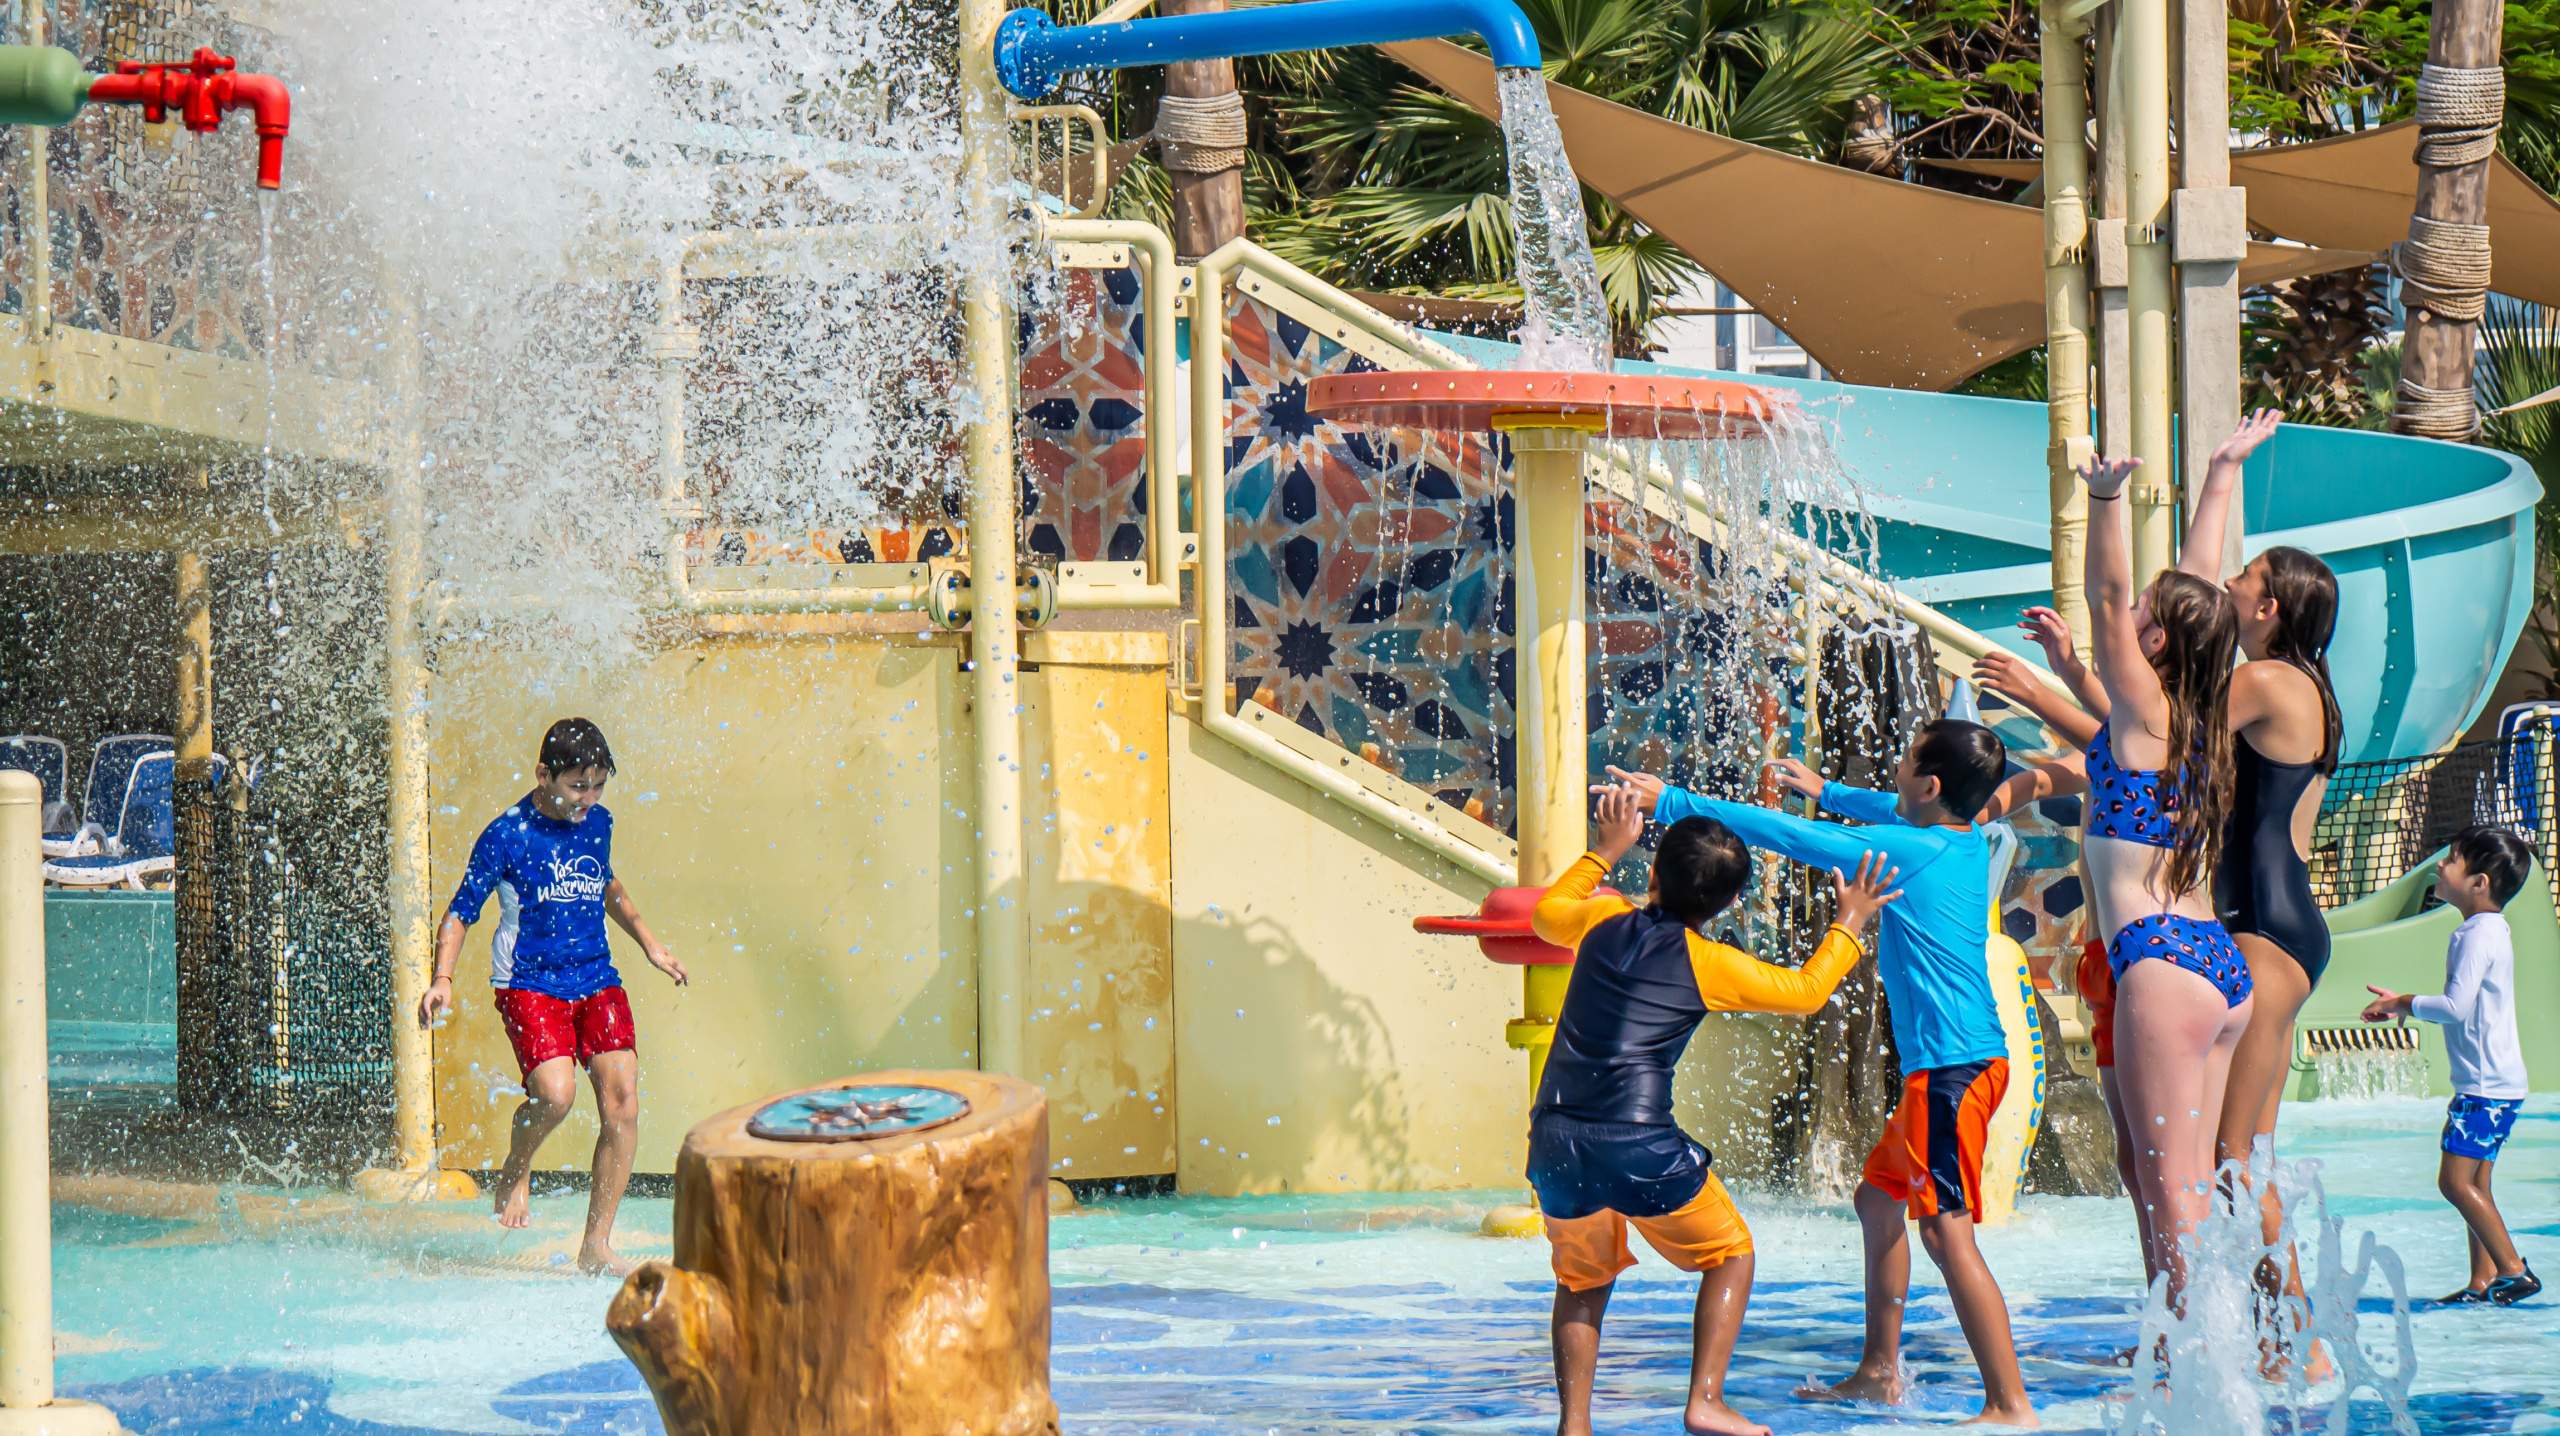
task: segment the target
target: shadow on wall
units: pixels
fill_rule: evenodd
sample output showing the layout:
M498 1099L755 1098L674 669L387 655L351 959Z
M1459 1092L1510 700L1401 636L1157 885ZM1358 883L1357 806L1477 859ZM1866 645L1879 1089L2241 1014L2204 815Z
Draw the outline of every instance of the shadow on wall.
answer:
M1214 1068L1195 1062L1183 1093L1180 1163L1183 1190L1314 1190L1399 1189L1445 1185L1451 1161L1418 1162L1410 1103L1394 1037L1376 997L1342 987L1279 917L1256 914L1234 919L1220 913L1176 924L1176 957L1193 954L1196 966L1185 1043L1196 1052L1225 1054ZM1276 1167L1302 1173L1298 1179L1258 1177ZM1213 992L1216 1007L1197 1000Z

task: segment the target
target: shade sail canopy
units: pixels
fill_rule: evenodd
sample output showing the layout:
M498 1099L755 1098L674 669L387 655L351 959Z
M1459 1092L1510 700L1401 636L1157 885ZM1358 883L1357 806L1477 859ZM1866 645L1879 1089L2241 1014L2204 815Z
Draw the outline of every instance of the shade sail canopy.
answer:
M2231 152L2232 181L2247 191L2248 221L2254 228L2306 244L2379 252L2406 236L2419 173L2414 160L2415 121L2402 121L2363 133L2303 144ZM2543 305L2560 307L2560 204L2501 154L2491 158L2487 216L2492 238L2492 290ZM2023 181L2037 177L2041 166L2034 160L1926 160L1939 167Z
M1551 83L1547 91L1578 176L1674 244L1768 317L1833 375L1851 383L1940 390L2044 341L2042 213L2037 209L1934 190L1785 154L1689 127ZM1448 42L1426 39L1380 48L1488 117L1500 114L1494 69L1486 58ZM2254 244L2241 281L2252 285L2369 262L2370 254Z

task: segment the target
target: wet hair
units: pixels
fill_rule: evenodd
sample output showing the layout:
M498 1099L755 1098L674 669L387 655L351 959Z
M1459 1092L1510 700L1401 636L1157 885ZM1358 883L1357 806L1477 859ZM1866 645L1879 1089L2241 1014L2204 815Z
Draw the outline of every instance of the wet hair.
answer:
M1672 824L1658 844L1653 865L1656 897L1662 909L1693 929L1730 905L1749 881L1753 863L1748 848L1725 824L1706 816L1689 816Z
M2448 845L2448 856L2459 858L2468 872L2488 877L2490 894L2502 909L2522 890L2530 871L2532 852L2526 841L2511 829L2493 825L2474 825L2455 834Z
M539 766L553 778L590 768L601 768L608 776L617 770L607 740L598 725L582 716L558 720L548 730L543 739L538 760Z
M2151 587L2151 616L2167 641L2150 661L2168 704L2168 769L2163 775L2161 801L2174 829L2167 883L2171 892L2182 894L2198 889L2210 874L2215 848L2232 805L2232 737L2227 728L2227 696L2237 648L2238 623L2236 606L2225 590L2193 574L2165 569Z
M2292 665L2315 682L2324 713L2324 745L2316 768L2324 774L2333 771L2340 755L2343 724L2325 656L2334 633L2339 601L2336 575L2325 562L2306 550L2289 546L2267 549L2261 556L2267 563L2266 594L2277 603L2276 626L2267 646L2268 657Z
M1921 726L1910 749L1916 773L1939 781L1941 804L1961 821L1970 821L1990 799L2006 776L2008 760L2004 742L1987 726L1963 720L1939 719Z

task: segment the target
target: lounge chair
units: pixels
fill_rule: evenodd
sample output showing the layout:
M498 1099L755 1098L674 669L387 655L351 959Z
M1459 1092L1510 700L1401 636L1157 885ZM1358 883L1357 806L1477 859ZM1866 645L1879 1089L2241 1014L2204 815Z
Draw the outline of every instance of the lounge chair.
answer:
M37 777L42 787L42 838L68 838L78 829L77 815L67 800L68 755L66 745L59 739L35 735L13 735L0 738L0 770L25 771Z
M105 851L105 839L120 826L123 804L135 764L143 755L160 751L174 751L174 742L166 735L130 734L100 739L92 748L92 760L82 800L82 822L74 833L64 837L47 837L41 847L48 858L97 854Z
M44 864L43 878L58 887L144 889L155 879L174 881L174 823L175 754L165 750L144 755L131 766L116 831L102 838L102 852L51 859Z

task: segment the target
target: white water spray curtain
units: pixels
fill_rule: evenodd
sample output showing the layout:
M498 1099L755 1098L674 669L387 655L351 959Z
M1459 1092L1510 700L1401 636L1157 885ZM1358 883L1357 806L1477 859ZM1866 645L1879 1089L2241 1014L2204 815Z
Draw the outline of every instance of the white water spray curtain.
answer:
M1842 381L1938 391L2045 340L2042 217L2040 209L1948 193L1785 154L1689 127L1551 83L1548 92L1577 174L1717 276ZM1385 44L1383 50L1485 115L1499 115L1494 69L1487 58L1442 40ZM2254 244L2240 271L2243 286L2364 265L2385 242L2380 239L2348 251ZM2396 225L2406 232L2406 198Z

